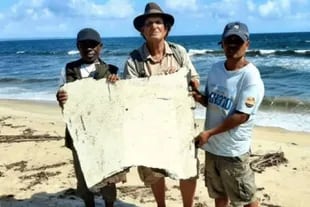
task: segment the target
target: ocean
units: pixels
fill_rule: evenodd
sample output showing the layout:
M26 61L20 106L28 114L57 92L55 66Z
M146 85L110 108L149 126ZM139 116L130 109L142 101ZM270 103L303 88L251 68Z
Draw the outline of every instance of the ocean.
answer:
M310 132L310 32L303 33L284 33L250 34L251 43L247 55L247 59L255 64L259 69L265 85L265 97L256 119L256 125L263 126L279 127L288 130ZM17 99L51 101L55 101L55 93L58 89L60 72L67 62L80 58L76 45L75 39L43 39L41 40L0 40L0 99ZM201 77L201 91L205 86L206 75L213 63L224 59L224 55L219 44L220 35L204 35L202 36L171 36L167 40L181 44L186 48L193 63ZM120 68L119 72L122 73L124 65L130 51L144 43L142 37L120 37L118 38L103 38L104 48L101 56L104 61L115 65ZM205 111L199 104L195 112L196 118L204 118Z

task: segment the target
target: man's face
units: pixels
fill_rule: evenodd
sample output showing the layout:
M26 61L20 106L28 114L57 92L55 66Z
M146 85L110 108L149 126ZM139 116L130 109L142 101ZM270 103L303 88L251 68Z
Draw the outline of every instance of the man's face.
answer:
M228 60L230 58L236 59L243 58L241 57L245 56L246 50L247 50L249 45L249 41L243 41L239 36L235 35L230 35L232 36L228 36L222 43L225 54Z
M164 21L161 17L157 17L155 16L153 17L149 17L145 20L144 25L141 30L142 33L147 41L156 41L165 39L166 36L168 31L167 32L167 28L165 26Z
M83 60L89 63L93 63L94 62L99 58L102 47L102 44L96 41L90 40L84 40L78 42L78 48L81 56Z

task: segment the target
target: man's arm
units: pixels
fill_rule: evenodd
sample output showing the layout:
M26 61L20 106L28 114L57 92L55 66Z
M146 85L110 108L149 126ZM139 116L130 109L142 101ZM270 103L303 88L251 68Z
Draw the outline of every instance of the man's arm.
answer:
M234 128L244 123L248 120L250 115L237 111L235 113L225 119L222 124L221 124L214 128L207 130L203 131L195 138L195 142L198 147L199 147L206 143L211 136L221 133L225 132Z
M195 101L206 107L207 107L208 103L207 101L207 97L199 91L199 81L191 80L190 83L191 89L191 93Z

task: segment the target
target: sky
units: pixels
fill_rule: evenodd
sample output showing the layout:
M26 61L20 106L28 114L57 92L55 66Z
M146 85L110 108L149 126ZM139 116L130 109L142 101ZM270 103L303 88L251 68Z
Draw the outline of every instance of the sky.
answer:
M150 1L140 0L1 0L0 5L0 39L59 38L74 38L79 30L86 27L91 27L99 31L102 37L115 37L140 36L139 32L134 29L133 24L133 19L144 12L144 7ZM247 24L251 33L294 32L310 32L310 0L159 0L154 2L160 5L163 11L174 16L175 22L169 35L198 35L221 34L224 27L228 22L235 21L240 21Z

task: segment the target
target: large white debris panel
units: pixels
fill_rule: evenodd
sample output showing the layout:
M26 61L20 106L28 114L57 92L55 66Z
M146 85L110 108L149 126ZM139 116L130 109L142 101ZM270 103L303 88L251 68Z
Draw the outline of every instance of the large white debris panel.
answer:
M90 78L80 80L66 84L64 88L68 94L68 99L63 112L65 121L69 130L79 157L82 169L88 186L92 187L103 179L108 177L130 166L144 166L165 169L171 178L176 179L193 177L197 175L197 162L193 140L195 135L194 120L194 101L188 91L188 75L184 70L168 75L118 81L114 84L108 83L105 79L97 80Z

